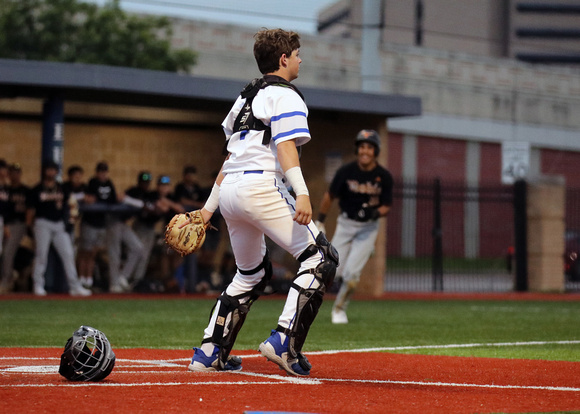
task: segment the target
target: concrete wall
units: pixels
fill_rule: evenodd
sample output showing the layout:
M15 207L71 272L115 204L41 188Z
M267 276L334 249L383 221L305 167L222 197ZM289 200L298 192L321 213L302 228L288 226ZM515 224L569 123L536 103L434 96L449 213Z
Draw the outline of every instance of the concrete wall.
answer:
M580 69L526 64L507 59L492 58L459 52L384 43L380 52L382 63L381 92L421 96L424 114L446 115L466 119L565 130L580 128ZM254 30L243 27L175 19L175 46L192 48L199 53L199 63L193 69L194 74L246 80L259 76L252 54ZM304 35L302 39L301 55L303 61L299 78L295 84L342 90L360 90L360 45L358 40ZM573 142L572 146L580 151L580 142Z

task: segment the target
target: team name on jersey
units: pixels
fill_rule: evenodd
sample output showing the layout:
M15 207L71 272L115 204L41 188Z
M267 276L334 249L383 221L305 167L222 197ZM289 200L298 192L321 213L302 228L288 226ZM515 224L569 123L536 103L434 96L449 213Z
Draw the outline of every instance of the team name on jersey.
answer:
M47 202L51 201L62 202L63 198L63 193L61 192L44 192L44 191L39 194L39 200L42 202Z
M374 195L376 196L381 194L381 186L377 183L373 183L369 181L362 183L355 180L347 180L347 184L350 191L354 193L363 194Z

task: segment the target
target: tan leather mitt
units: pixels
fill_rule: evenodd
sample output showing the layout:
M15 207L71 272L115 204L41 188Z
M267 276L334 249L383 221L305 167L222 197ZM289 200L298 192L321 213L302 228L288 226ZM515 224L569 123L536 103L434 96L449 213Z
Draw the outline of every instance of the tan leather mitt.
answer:
M210 226L210 223L205 223L199 209L195 211L177 214L170 221L166 228L165 235L165 240L168 245L182 256L193 253L200 249L205 240L207 228Z

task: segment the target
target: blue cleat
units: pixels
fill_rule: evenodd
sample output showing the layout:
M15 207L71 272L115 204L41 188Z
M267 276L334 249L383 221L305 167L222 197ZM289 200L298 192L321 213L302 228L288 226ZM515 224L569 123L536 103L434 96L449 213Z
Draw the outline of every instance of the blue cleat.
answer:
M299 358L289 359L288 348L289 337L287 337L282 344L280 333L274 330L272 330L271 336L259 345L259 352L270 361L276 364L290 375L301 376L308 376L310 373L311 366L307 359L300 352Z
M229 356L227 361L223 370L219 367L218 356L219 348L215 347L214 351L211 356L207 356L204 351L199 348L194 347L194 353L191 364L188 366L188 370L196 372L204 372L227 371L236 371L242 369L242 358L235 356Z

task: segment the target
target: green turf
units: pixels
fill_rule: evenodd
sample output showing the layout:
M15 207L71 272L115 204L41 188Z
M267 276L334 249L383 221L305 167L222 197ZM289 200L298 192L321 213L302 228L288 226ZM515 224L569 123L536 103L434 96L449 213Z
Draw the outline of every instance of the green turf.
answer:
M349 310L350 324L333 326L330 322L330 300L324 303L319 316L312 327L305 347L305 351L341 349L511 342L580 340L580 302L434 300L430 301L353 301ZM62 300L54 299L6 300L0 301L0 346L63 346L74 330L83 323L106 332L114 347L142 347L188 349L199 344L214 299L171 298L165 297L148 299L116 299ZM390 352L513 358L523 358L580 361L580 344L562 345L490 346L467 348L396 350ZM282 299L264 298L255 303L239 336L235 349L256 349L276 324L283 305Z

